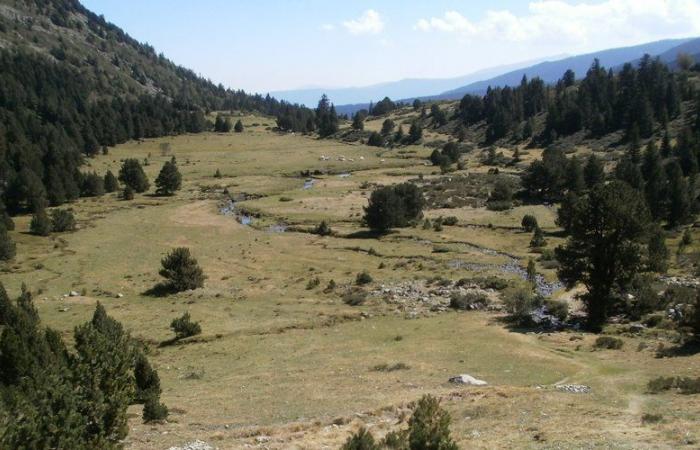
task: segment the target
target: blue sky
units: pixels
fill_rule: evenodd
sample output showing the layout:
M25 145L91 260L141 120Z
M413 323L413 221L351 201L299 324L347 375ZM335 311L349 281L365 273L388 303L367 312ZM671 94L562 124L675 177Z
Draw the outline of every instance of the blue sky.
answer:
M464 75L480 69L553 55L574 54L668 38L700 35L700 0L577 0L493 1L489 2L446 0L419 1L399 0L285 0L228 1L222 0L82 0L85 6L123 28L136 39L147 42L176 62L229 87L261 92L309 86L335 87L364 85L407 78L442 78Z

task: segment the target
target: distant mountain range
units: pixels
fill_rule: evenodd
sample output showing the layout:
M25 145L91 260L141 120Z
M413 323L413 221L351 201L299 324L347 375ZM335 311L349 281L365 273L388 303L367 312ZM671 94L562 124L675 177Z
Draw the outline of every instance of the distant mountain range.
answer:
M314 107L323 93L327 94L340 114L351 114L368 106L370 100L375 102L387 96L394 100L411 101L416 98L427 100L450 100L459 99L468 93L483 94L489 86L513 86L519 84L524 74L529 78L540 77L547 83L555 83L569 69L573 70L578 77L583 77L596 57L603 66L618 69L627 62L637 63L645 53L657 57L674 69L678 53L687 53L700 63L700 38L687 38L656 41L634 46L610 49L569 57L550 57L545 60L533 61L482 70L462 77L446 79L410 79L385 83L364 87L325 89L320 88L271 92L277 98Z
M521 69L552 58L561 58L565 55L559 56L544 58L484 69L467 75L451 78L421 79L405 79L397 81L381 83L362 87L332 88L315 87L293 90L273 91L269 94L278 99L300 104L310 107L315 107L324 93L337 105L342 105L359 103L368 104L370 100L375 102L389 96L393 99L426 96L431 95L449 90L514 70Z

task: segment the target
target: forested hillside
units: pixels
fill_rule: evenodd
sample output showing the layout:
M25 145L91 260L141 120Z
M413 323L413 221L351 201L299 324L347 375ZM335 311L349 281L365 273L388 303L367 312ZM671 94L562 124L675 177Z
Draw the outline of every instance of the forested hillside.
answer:
M295 111L296 107L283 104L271 98L225 89L170 61L147 44L139 43L118 27L89 11L76 0L3 0L0 4L0 177L2 181L2 199L10 211L33 210L45 204L57 205L80 196L82 179L78 169L84 157L96 154L101 148L132 139L201 131L209 127L204 114L212 110L248 110L276 116L281 110Z

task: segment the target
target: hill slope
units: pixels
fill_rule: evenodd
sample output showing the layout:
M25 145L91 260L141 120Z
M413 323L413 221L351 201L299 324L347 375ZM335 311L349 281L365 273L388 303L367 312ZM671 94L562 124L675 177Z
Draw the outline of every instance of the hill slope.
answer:
M543 62L527 68L515 70L499 76L469 84L431 97L437 99L458 99L468 93L483 94L489 86L517 86L524 75L530 78L538 77L548 84L556 82L566 70L570 69L582 77L590 67L594 59L598 59L601 65L608 67L616 67L628 62L636 61L646 54L654 56L665 54L673 60L677 53L671 50L685 44L697 45L698 39L672 39L653 42L630 47L617 48L575 56L555 61Z

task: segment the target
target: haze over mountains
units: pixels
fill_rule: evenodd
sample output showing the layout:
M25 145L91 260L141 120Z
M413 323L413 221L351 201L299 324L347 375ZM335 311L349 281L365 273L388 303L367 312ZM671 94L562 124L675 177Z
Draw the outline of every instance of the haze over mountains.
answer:
M663 62L673 65L678 54L700 55L700 38L662 40L633 46L609 49L580 55L565 57L551 57L547 59L485 69L465 76L447 79L408 79L362 87L324 89L318 88L270 92L276 98L313 107L324 92L334 102L339 113L352 113L368 106L370 101L375 102L385 97L389 97L395 100L411 100L415 98L452 100L459 99L468 93L483 94L489 86L513 86L519 84L524 74L529 78L540 77L547 83L555 83L567 69L571 69L579 76L583 76L590 66L593 60L597 58L604 67L621 67L624 63L637 61L646 54L659 57Z

